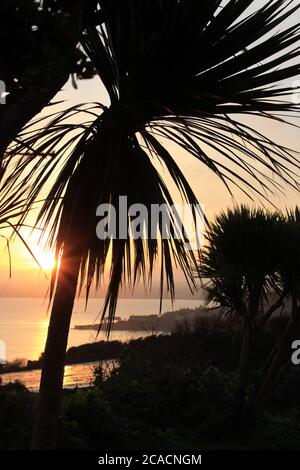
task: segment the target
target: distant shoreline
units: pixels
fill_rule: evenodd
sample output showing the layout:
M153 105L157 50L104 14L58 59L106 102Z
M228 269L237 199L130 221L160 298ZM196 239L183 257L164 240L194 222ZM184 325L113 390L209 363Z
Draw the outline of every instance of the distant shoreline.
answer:
M182 309L172 312L167 312L161 316L153 315L148 316L144 315L132 316L127 320L120 320L122 331L143 331L147 332L151 331L154 333L150 337L168 336L173 331L180 325L191 325L196 319L203 318L207 319L208 311L200 307L192 309L190 308ZM70 347L67 352L65 365L70 365L103 360L118 359L127 345L134 345L140 343L146 337L141 335L140 339L133 339L128 342L123 342L119 340L103 340L91 343L88 343L77 346ZM11 373L31 371L41 369L42 365L42 359L29 360L25 366L15 366L12 360L11 367L9 363L0 370L0 375ZM84 329L97 329L99 325L82 325ZM213 311L209 315L215 316ZM130 326L125 329L125 324Z
M102 341L92 343L87 343L82 345L69 348L67 352L65 365L79 364L89 362L113 359L118 358L127 344L120 341ZM0 376L5 374L38 370L42 368L42 359L36 360L29 360L26 366L17 368L11 367L0 369ZM92 361L87 357L92 356L96 358Z
M202 307L197 307L195 308L182 308L175 311L169 311L159 315L155 314L147 315L130 315L128 319L123 319L120 317L116 317L112 326L113 331L142 331L165 332L172 332L178 323L188 322L192 322L201 315L207 315L208 310ZM99 324L76 324L72 329L81 330L99 330ZM107 328L108 322L106 320L101 324L103 329Z

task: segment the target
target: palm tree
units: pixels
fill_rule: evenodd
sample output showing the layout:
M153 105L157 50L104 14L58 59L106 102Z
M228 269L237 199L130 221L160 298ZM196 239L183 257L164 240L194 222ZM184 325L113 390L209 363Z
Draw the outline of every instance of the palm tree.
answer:
M283 291L290 297L291 303L288 322L278 342L274 347L264 364L261 370L260 377L253 392L248 409L248 415L253 426L255 426L259 417L264 410L268 399L271 395L283 374L291 365L290 352L291 344L300 322L300 212L298 206L294 209L287 212L284 222L283 230L280 233L282 246L278 253L279 263L279 273Z
M45 187L51 186L37 222L51 227L50 243L55 244L60 263L53 273L52 288L53 301L41 379L39 409L33 440L33 448L55 448L58 411L63 381L64 362L71 316L78 280L86 286L87 299L92 281L101 282L106 264L110 263L109 282L102 315L113 319L120 287L126 280L133 288L141 276L150 285L155 261L160 258L162 287L165 279L170 295L174 298L174 263L182 268L193 289L194 269L197 265L197 254L186 250L184 240L173 236L168 240L98 240L95 233L97 206L102 202L110 202L115 205L120 195L128 195L128 203L159 204L172 205L172 195L161 169L165 168L186 202L195 204L197 200L188 182L166 147L166 139L173 142L210 168L228 187L231 182L248 193L254 190L262 199L269 184L280 186L278 180L266 176L260 165L296 188L299 163L295 154L240 121L238 115L243 114L284 120L284 114L298 110L288 99L293 87L285 82L299 73L300 66L290 62L299 58L299 25L288 26L285 21L293 17L300 6L288 1L270 0L253 12L247 10L254 2L250 0L208 0L204 3L197 0L100 0L95 2L94 21L84 29L80 42L106 88L110 99L110 106L75 107L53 116L50 122L45 121L23 129L11 154L28 153L21 157L15 170L5 184L26 187L28 191L28 210ZM157 223L158 232L163 231L162 223Z
M207 302L214 302L221 307L222 314L233 315L237 321L243 325L243 339L241 348L233 418L238 431L248 434L253 431L270 397L283 374L291 364L290 355L290 348L296 329L300 321L300 226L299 208L288 212L285 216L278 213L269 213L260 209L251 210L243 206L220 214L209 228L207 235L208 246L203 250L200 267L200 274L209 280L206 286L206 294ZM261 367L258 377L246 403L245 393L248 380L250 356L255 345L255 334L270 318L278 308L285 305L288 297L291 301L291 309L286 327Z
M221 312L226 315L232 315L242 327L243 335L238 372L238 378L235 397L235 407L234 414L236 419L240 421L244 409L245 391L248 377L250 356L253 350L256 333L282 304L287 294L287 290L282 288L279 272L281 261L279 254L282 253L282 235L283 217L276 213L269 213L261 209L250 209L244 205L220 214L211 225L208 230L207 237L208 246L203 250L200 267L201 275L208 280L205 287L207 303L213 302L221 307Z

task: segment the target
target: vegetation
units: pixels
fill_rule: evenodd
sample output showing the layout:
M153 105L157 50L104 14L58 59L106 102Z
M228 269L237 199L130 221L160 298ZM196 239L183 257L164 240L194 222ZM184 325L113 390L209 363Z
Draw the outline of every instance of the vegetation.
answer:
M231 321L226 321L221 325L204 320L192 330L182 329L172 335L146 338L124 348L119 363L109 377L105 374L105 363L96 368L94 387L64 391L59 423L58 448L65 449L200 449L298 449L300 444L299 410L300 384L300 368L295 366L285 375L276 391L269 400L266 412L252 435L247 437L238 435L232 424L231 411L234 400L237 377L238 354L241 344L241 332L232 329ZM30 393L20 384L0 386L0 448L29 448L34 412L37 405L37 395ZM260 363L276 342L283 329L275 317L268 327L264 326L250 359L251 367L250 387L255 383Z
M0 79L5 83L7 95L5 105L0 106L0 161L6 149L25 125L41 111L55 96L61 90L71 73L76 87L76 79L92 78L95 73L91 62L79 47L78 40L80 33L81 17L79 13L79 3L70 1L44 0L2 0L1 5L0 32L0 42L4 45L0 60Z
M236 416L242 426L254 425L260 413L264 410L268 397L291 362L290 351L293 335L300 321L299 287L300 277L300 220L298 207L286 215L266 212L260 209L251 210L244 206L221 214L209 228L207 238L208 244L203 254L200 274L209 279L206 288L208 302L215 301L225 315L232 315L242 327L243 339L240 355L239 371L236 392ZM281 335L270 353L261 364L261 372L250 398L246 399L249 374L250 356L256 345L256 338L260 330L278 309L283 307L287 302L289 318Z

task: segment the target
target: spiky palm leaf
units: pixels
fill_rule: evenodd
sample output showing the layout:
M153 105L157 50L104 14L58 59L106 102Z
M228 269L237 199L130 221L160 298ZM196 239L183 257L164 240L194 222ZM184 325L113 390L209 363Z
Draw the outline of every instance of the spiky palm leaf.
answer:
M40 265L30 247L30 246L20 231L23 226L29 228L29 226L18 221L27 215L26 206L26 199L21 198L22 192L18 191L11 192L8 196L4 194L0 196L0 237L5 240L8 254L9 270L9 275L11 278L12 270L12 262L10 242L13 237L17 237L21 242L38 265Z
M46 185L51 184L47 199L41 210L38 221L51 225L51 241L56 243L57 256L63 251L67 233L72 231L81 259L81 281L87 280L87 294L93 278L99 281L110 252L112 261L104 314L107 310L112 321L120 286L126 278L134 284L140 274L151 283L154 263L159 253L161 257L161 282L165 275L172 299L174 295L174 262L180 265L193 286L193 267L197 265L195 253L186 250L183 239L162 240L159 247L156 240L116 240L100 242L95 235L96 207L102 202L115 204L119 195L128 195L128 203L159 204L172 204L172 195L163 178L154 165L155 161L161 162L186 201L193 204L197 202L195 195L165 145L165 138L174 142L211 169L230 188L230 183L234 183L247 193L254 191L264 197L269 184L280 185L263 174L262 167L298 189L299 162L296 154L239 121L238 115L245 114L281 119L283 115L298 110L289 97L294 88L288 81L299 73L299 23L289 26L284 21L295 16L300 6L289 0L269 0L248 14L248 8L257 4L252 0L205 0L100 0L94 3L93 24L83 31L82 44L107 90L111 103L109 110L97 104L88 108L75 107L57 115L47 124L37 129L37 123L24 129L8 157L26 151L27 155L20 157L15 170L5 183L8 192L12 184L28 189L28 211ZM80 125L70 122L71 116L80 116ZM88 115L88 121L83 122L82 113Z
M256 322L259 311L265 313L264 309L271 302L270 294L277 294L276 297L281 297L282 285L280 274L280 268L282 263L283 245L282 235L285 224L284 218L278 213L270 213L260 209L249 209L246 205L221 213L210 226L206 237L207 245L203 251L200 266L201 275L208 280L205 290L207 303L213 302L220 306L224 314L231 314L241 318L249 316Z

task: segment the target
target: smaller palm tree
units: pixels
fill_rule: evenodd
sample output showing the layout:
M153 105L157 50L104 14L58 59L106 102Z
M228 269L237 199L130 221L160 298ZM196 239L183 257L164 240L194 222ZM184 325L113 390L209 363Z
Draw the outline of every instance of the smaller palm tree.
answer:
M206 286L206 299L208 303L213 302L220 306L223 313L234 315L241 326L243 331L243 338L241 347L236 395L237 414L240 415L244 402L249 365L249 360L257 328L262 326L282 303L285 294L281 288L280 276L278 271L279 265L278 254L280 250L282 223L282 217L277 213L269 213L259 209L250 209L242 205L241 207L221 213L209 228L207 235L208 246L204 249L200 269L202 275L209 280ZM277 301L271 303L272 296L275 292Z
M290 297L290 309L288 322L278 342L274 347L261 370L260 378L257 382L254 392L251 399L248 412L251 417L252 421L256 422L266 405L268 399L273 392L283 374L291 365L291 360L290 356L291 346L296 331L300 323L300 211L297 206L294 210L288 211L285 217L280 236L281 248L278 252L278 257L280 260L280 266L279 273L283 292Z

